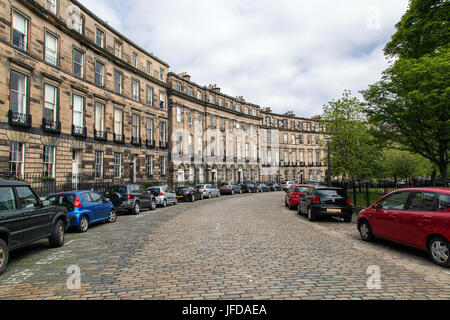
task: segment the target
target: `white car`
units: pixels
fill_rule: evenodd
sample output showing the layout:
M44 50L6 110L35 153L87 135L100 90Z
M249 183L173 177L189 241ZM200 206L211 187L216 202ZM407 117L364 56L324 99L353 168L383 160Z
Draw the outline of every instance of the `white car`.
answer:
M220 193L219 189L213 187L213 185L209 184L202 184L204 185L199 185L195 186L196 189L203 193L203 197L205 198L220 197Z
M289 190L291 186L296 184L296 182L294 181L287 181L285 185L284 183L283 186L282 185L284 191L285 191Z
M148 188L154 196L156 200L158 206L166 207L169 204L177 205L177 196L174 191L173 191L167 186L158 186L156 187L152 187Z

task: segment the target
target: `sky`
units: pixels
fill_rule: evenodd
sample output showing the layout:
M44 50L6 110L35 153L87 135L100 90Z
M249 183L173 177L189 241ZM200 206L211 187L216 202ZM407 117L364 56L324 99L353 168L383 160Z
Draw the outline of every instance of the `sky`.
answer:
M163 0L81 0L80 2L114 28L140 46L169 64L172 73L188 72L193 82L202 85L217 84L223 93L232 96L243 96L246 101L268 108L277 113L292 111L299 117L308 117L321 114L323 105L334 99L338 99L346 89L351 90L355 96L361 97L359 92L380 79L383 71L388 65L382 50L395 32L395 25L401 18L408 8L408 0Z

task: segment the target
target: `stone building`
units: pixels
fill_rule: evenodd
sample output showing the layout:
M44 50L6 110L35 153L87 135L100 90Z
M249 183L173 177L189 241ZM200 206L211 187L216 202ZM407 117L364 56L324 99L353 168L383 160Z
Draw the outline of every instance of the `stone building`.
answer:
M167 63L132 42L75 0L0 0L0 74L4 75L0 81L0 174L7 173L19 176L35 175L44 180L65 181L76 185L86 179L111 183L135 181L174 185L203 182L263 182L291 180L304 181L324 179L323 154L320 143L325 132L320 120L300 118L291 113L280 115L246 101L242 97L233 97L223 93L217 85L198 85L185 73L177 74L170 71Z

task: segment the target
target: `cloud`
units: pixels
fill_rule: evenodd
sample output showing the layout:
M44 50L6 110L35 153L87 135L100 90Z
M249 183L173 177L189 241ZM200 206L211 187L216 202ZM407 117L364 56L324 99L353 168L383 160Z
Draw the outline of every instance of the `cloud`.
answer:
M170 64L173 72L188 72L194 81L202 85L214 83L221 87L223 92L232 96L243 95L247 101L264 106L268 106L280 113L292 110L299 116L310 116L321 113L323 104L340 96L345 89L351 89L355 94L380 78L382 71L388 66L383 54L383 48L395 31L395 25L407 10L408 0L320 0L316 1L268 0L137 0L124 2L116 0L81 0L84 5L130 39Z

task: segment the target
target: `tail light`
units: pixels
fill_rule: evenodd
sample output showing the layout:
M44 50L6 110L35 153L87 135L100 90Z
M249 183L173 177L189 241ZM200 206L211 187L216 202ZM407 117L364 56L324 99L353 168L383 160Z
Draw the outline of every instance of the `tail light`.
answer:
M128 193L127 196L127 200L131 200L132 196L131 198L131 194Z
M314 197L313 196L312 201L314 204L319 204L321 202L319 197Z
M231 187L231 185L228 185L229 190Z
M206 189L203 189L203 193L206 193Z
M157 195L159 196L163 196L163 193L161 192Z
M81 208L82 206L82 205L78 196L76 195L75 194L74 207L75 208Z
M346 202L347 205L351 205L351 200L352 199L348 198L347 197Z

